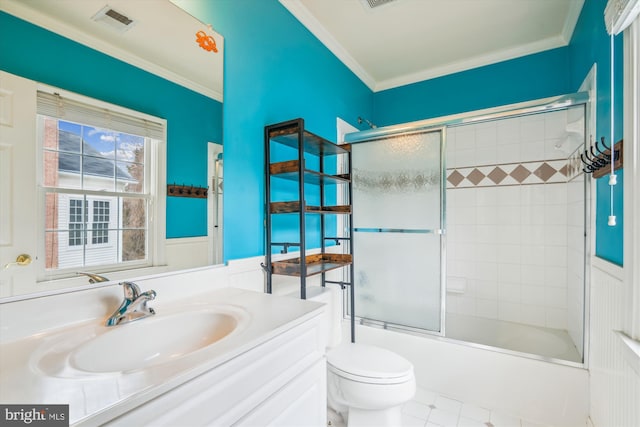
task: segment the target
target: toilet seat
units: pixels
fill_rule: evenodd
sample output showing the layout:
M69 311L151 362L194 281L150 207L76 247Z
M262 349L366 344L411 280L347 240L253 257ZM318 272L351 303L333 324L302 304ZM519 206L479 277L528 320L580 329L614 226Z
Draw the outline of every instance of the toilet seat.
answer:
M413 367L411 363L404 358L388 350L382 348L361 344L348 343L339 346L327 353L327 365L329 370L342 377L357 382L373 384L398 384L410 381L414 378Z

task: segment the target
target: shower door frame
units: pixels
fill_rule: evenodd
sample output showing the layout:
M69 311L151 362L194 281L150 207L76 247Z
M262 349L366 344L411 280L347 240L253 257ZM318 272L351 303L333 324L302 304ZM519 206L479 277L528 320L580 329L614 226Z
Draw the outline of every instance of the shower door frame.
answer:
M354 316L356 320L361 324L379 327L384 329L414 332L421 334L427 334L441 337L445 337L446 317L446 218L446 166L445 162L446 158L446 126L440 125L417 129L413 131L409 130L403 132L375 137L369 139L350 142L349 134L345 135L345 142L352 145L356 144L372 142L396 136L404 135L424 134L438 132L440 135L439 154L440 176L440 184L438 189L440 194L440 206L439 213L440 219L439 228L432 230L427 230L425 234L432 234L439 235L440 241L440 330L436 331L388 322Z
M442 228L441 249L441 332L437 332L379 321L355 317L360 324L419 335L428 335L477 348L481 348L508 354L527 357L537 360L551 361L564 365L583 368L588 366L589 324L590 291L589 262L593 237L589 231L592 221L591 212L593 199L590 180L585 180L585 229L588 234L585 238L584 247L584 265L585 275L584 279L583 330L583 362L579 363L560 359L552 359L531 353L524 353L446 337L446 182L446 128L508 118L563 110L577 106L585 106L585 145L588 138L586 133L593 130L593 116L596 100L592 99L588 91L581 92L539 99L468 112L351 133L345 135L344 142L350 144L364 143L388 137L406 134L421 133L433 130L441 130L441 172L445 175L440 185L445 187L441 191L441 224Z

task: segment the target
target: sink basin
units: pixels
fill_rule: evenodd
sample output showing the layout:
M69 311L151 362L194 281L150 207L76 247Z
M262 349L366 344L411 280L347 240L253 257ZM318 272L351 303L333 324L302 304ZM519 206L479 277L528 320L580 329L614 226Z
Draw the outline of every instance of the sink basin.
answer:
M236 330L240 324L240 316L236 313L204 310L200 311L163 314L138 320L130 323L108 328L108 331L93 338L79 346L71 355L70 360L72 366L79 370L91 372L119 372L136 370L145 368L174 360L216 343Z

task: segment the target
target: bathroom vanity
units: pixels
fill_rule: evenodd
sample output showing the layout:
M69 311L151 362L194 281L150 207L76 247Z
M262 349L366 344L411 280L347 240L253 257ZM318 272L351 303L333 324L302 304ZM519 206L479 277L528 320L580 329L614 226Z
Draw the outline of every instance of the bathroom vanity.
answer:
M161 282L156 289L159 299L152 304L157 314L131 323L110 327L103 326L107 313L97 307L83 308L81 299L93 298L114 301L121 291L117 285L73 294L0 304L0 403L70 404L70 425L84 426L179 425L326 425L326 324L324 304L234 288L225 288L193 293L187 297L162 299L163 287ZM56 310L79 308L75 319L63 314L58 324L40 325L28 315L36 316L43 305ZM62 301L72 304L59 306Z

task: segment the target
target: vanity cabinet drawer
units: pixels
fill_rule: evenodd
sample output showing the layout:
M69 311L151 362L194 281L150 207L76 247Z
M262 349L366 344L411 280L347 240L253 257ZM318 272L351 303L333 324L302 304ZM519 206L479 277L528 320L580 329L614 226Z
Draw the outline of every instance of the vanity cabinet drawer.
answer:
M324 374L324 333L323 316L319 315L284 332L194 379L189 381L110 421L107 425L112 426L148 425L161 426L187 425L192 426L211 425L222 426L233 425L255 409L264 404L268 399L304 373L315 368L317 374L318 364L322 364ZM326 397L326 379L322 379L318 393ZM326 399L322 399L322 406L326 407Z

